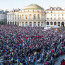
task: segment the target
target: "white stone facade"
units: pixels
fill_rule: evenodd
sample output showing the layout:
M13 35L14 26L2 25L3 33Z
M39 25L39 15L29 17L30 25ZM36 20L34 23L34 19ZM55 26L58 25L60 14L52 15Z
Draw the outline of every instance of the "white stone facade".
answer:
M12 24L22 26L29 26L33 27L38 26L43 26L44 24L45 19L44 18L44 10L42 13L41 10L39 11L36 10L36 11L31 10L33 11L29 10L31 11L22 10L24 11L16 12L12 12L8 13L7 18L7 24Z
M65 10L61 9L63 8L57 7L51 7L51 8L46 10L46 25L56 25L61 26L65 26Z
M29 6L23 10L21 11L15 11L17 12L12 11L7 14L7 24L10 24L22 26L27 27L25 26L36 27L40 27L38 26L42 27L46 25L50 25L51 26L56 25L61 26L65 26L65 10L59 7L51 7L48 9L44 11L43 9L37 9L41 6L36 5L30 6L32 7ZM34 8L34 9L33 10L33 8Z

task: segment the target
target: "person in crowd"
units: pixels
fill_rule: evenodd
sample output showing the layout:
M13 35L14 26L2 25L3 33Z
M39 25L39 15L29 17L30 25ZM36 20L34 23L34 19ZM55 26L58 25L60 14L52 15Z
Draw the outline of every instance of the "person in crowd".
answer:
M43 64L47 65L54 65L56 58L60 56L60 55L64 55L65 53L65 31L57 32L51 30L43 31L43 27L23 27L11 25L0 25L0 57L3 57L3 61L2 64L5 65L13 65L17 63L19 65L29 65L30 63L34 63L34 65L40 61L41 64L45 63Z

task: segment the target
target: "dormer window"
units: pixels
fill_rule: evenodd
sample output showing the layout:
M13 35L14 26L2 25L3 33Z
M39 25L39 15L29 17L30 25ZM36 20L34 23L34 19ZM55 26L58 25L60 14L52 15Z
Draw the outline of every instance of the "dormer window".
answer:
M56 7L55 10L57 9Z
M51 11L53 9L51 6Z
M52 14L52 11L51 12Z

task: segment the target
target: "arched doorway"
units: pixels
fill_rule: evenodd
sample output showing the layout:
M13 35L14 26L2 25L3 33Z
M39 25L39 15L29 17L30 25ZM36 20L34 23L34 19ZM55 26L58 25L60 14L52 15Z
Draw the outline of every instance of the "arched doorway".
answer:
M32 22L29 22L29 26L32 27Z
M60 22L58 22L58 26L60 26Z
M33 26L36 27L36 22L34 22Z
M64 22L63 23L62 21L61 26L64 27Z

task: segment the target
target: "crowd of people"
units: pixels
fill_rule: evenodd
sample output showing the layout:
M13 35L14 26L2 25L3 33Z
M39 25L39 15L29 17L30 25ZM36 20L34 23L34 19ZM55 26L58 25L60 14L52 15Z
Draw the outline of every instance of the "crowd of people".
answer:
M0 57L4 57L3 58L2 64L5 65L14 65L14 64L16 65L15 63L17 63L17 65L24 65L29 65L33 63L33 65L36 65L36 63L41 63L43 65L43 64L46 65L54 65L55 62L58 56L59 57L60 55L64 55L65 53L65 31L62 30L64 29L62 29L57 32L56 32L53 30L51 30L43 31L43 27L24 27L9 25L0 25Z

